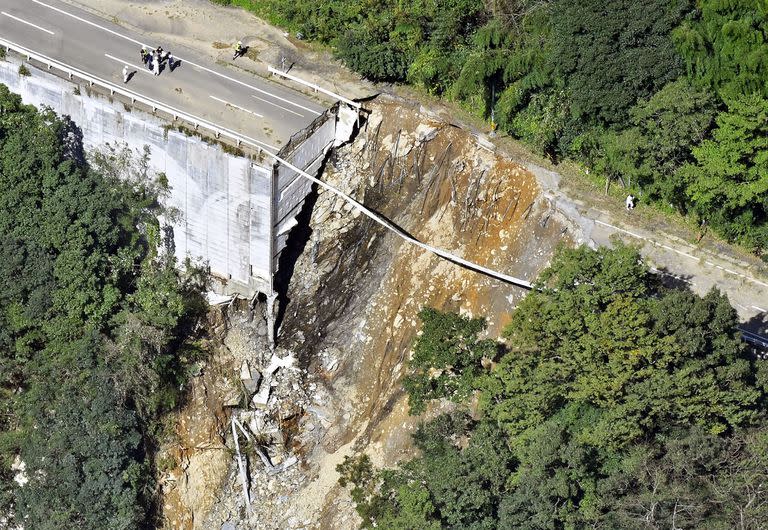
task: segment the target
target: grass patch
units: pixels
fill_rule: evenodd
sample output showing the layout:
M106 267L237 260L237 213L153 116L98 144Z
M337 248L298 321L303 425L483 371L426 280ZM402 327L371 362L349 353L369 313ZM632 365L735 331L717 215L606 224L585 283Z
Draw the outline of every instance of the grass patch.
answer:
M31 76L31 72L30 71L26 66L25 64L21 64L18 70L18 74L21 76Z

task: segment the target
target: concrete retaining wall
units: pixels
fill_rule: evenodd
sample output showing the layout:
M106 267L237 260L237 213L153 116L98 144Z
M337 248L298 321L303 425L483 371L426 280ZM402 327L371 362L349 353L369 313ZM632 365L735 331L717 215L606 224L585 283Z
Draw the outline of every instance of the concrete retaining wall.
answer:
M149 145L151 170L166 174L171 190L165 205L175 208L181 215L169 222L173 228L175 252L181 263L187 257L208 262L213 273L226 281L222 291L250 295L256 292L271 294L273 290L272 279L276 270L277 257L284 246L285 234L278 239L277 232L286 229L301 206L311 186L303 179L287 175L268 158L260 162L226 153L222 147L172 129L168 123L151 114L133 109L123 102L85 90L66 80L31 67L31 76L19 76L19 61L10 58L0 62L0 80L28 104L49 106L61 115L68 115L82 130L86 149L102 148L104 144L125 145L138 152ZM287 146L289 161L316 170L334 137L336 113L328 112L311 125L312 131L294 137ZM282 178L288 178L282 187L275 184Z

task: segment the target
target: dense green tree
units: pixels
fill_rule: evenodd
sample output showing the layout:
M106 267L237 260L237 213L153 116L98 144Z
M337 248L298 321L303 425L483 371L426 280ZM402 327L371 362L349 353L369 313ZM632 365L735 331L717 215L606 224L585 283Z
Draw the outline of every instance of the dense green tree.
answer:
M753 376L752 362L738 339L736 314L725 297L715 290L703 298L658 290L635 249L619 246L615 250L562 249L539 279L539 288L522 301L505 333L512 347L487 380L483 400L489 414L508 428L511 435L522 435L571 402L588 404L605 411L591 427L590 435L596 445L617 448L635 441L665 425L700 424L716 433L757 421L761 395ZM664 317L672 311L677 317L673 322Z
M420 427L413 437L423 456L410 461L397 470L389 470L380 474L372 473L365 460L361 460L367 473L349 473L361 469L350 465L356 461L350 459L340 469L343 484L354 484L353 495L357 492L357 509L364 516L365 526L390 529L452 528L461 529L494 529L499 502L507 487L507 478L514 465L514 458L498 428L494 424L484 423L476 425L464 414L440 416Z
M176 404L189 365L200 355L186 340L203 307L200 293L205 281L190 266L184 275L175 270L172 256L158 253L158 186L140 154L135 165L123 156L118 168L112 155L94 156L94 165L87 163L78 126L46 109L38 111L0 84L0 276L0 493L0 513L15 516L15 522L31 528L137 528L150 520L150 447L158 415ZM27 465L25 486L11 479L10 464L18 458Z
M681 168L680 175L687 183L687 193L693 210L728 239L741 241L759 252L768 248L768 100L757 96L750 96L729 102L727 110L716 117L717 126L713 133L712 139L706 140L692 150L696 163L690 163Z
M763 0L705 0L698 3L696 15L682 24L674 33L674 39L686 63L689 75L693 78L717 89L725 100L747 95L761 95L768 98L768 8Z
M688 0L641 2L618 0L564 0L557 3L552 11L554 76L563 81L570 106L571 122L564 133L566 141L582 131L585 125L607 125L624 122L630 108L640 99L647 98L681 73L682 63L669 35L692 5Z
M471 391L474 380L481 371L481 361L484 357L490 359L496 356L499 344L492 340L478 338L478 334L485 330L485 320L481 318L468 318L427 308L418 313L423 325L422 333L415 342L413 356L410 363L411 371L404 379L403 385L408 393L411 413L416 414L423 412L428 401L433 399L446 398L456 401L466 398Z
M676 171L684 164L692 161L691 146L703 141L713 126L717 101L706 90L697 88L686 79L682 78L667 85L648 100L642 101L630 110L630 128L617 132L609 132L602 140L603 157L596 165L597 169L614 179L621 180L626 187L639 186L652 199L660 199L680 209L685 209L687 204L686 183Z
M26 402L30 424L20 449L21 460L26 464L25 473L30 482L17 489L16 509L24 518L24 525L42 530L68 528L134 529L145 518L142 492L150 490L150 478L142 463L142 437L135 414L118 401L115 393L103 391L109 384L97 368L92 375L81 375L75 380L61 379L54 384L41 383L29 391L34 394ZM96 351L83 351L81 363L93 362ZM86 340L79 346L85 350L98 348L98 341Z

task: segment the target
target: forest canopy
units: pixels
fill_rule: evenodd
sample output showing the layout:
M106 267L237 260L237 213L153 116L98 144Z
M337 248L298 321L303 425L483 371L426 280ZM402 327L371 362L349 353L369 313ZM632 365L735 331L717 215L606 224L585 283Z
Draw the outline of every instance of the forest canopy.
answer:
M212 0L217 3L244 7L301 37L329 45L346 65L373 81L409 83L459 103L480 117L494 119L499 128L552 158L576 160L608 180L618 182L645 201L692 216L697 223L705 222L727 240L736 241L768 260L768 170L764 156L768 118L768 6L764 0L648 0L641 2L626 0L421 0L412 2L360 0Z
M150 524L154 499L152 456L161 413L175 407L190 365L202 355L191 341L192 326L205 307L202 292L207 274L192 266L184 273L177 272L172 255L159 251L158 195L163 189L147 169L146 153L124 153L117 147L85 156L78 125L48 109L36 110L0 84L0 252L0 513L10 527L58 530L64 528L134 529ZM120 180L116 175L128 173L132 179Z
M716 288L702 297L685 290L666 288L646 267L635 248L620 246L614 249L562 248L532 290L514 311L500 341L481 337L485 320L425 309L420 314L423 324L410 361L407 389L413 414L432 404L435 411L450 410L422 423L413 437L419 455L392 469L375 469L366 456L348 457L338 468L342 485L349 488L365 527L396 530L419 528L493 528L516 529L565 528L760 528L768 518L768 494L762 486L768 478L768 421L765 410L768 393L768 368L746 349L738 334L736 311Z

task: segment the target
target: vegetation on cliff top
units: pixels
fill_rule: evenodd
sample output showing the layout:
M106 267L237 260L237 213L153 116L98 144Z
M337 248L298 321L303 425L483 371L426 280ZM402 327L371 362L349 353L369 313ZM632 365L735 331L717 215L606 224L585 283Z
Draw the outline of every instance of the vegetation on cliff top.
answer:
M556 160L565 156L580 161L607 179L622 183L631 192L666 209L671 208L705 222L720 234L768 258L768 161L764 155L768 134L768 7L763 0L648 0L641 2L626 0L423 0L412 2L360 0L212 0L218 3L244 7L309 39L330 45L348 66L371 80L406 82L458 102L477 115L494 119L500 128Z
M175 270L172 256L158 253L158 184L148 174L145 161L117 150L96 156L90 164L85 160L79 128L68 119L22 104L19 97L0 84L0 332L0 519L9 518L8 525L40 530L70 528L129 529L145 526L152 512L155 489L152 478L151 457L160 414L176 405L189 366L200 355L188 339L194 321L205 307L201 292L206 276L192 267L184 276Z
M768 518L768 494L761 485L768 481L768 420L764 411L768 394L768 368L748 352L738 337L736 312L717 289L700 298L689 291L664 288L646 268L635 249L620 246L615 249L561 249L529 295L516 308L501 343L477 338L484 322L428 309L422 312L423 332L416 340L408 378L406 387L415 412L423 411L426 400L440 398L456 401L457 410L424 423L413 437L420 455L394 469L375 470L366 456L349 458L338 467L343 485L349 485L365 527L397 529L422 528L759 528ZM468 395L478 397L479 411L470 410Z

